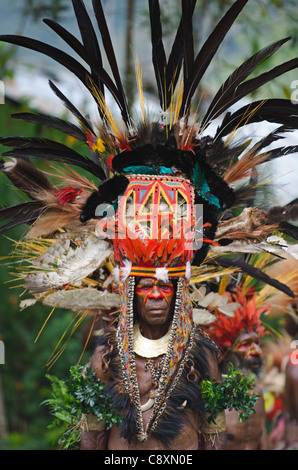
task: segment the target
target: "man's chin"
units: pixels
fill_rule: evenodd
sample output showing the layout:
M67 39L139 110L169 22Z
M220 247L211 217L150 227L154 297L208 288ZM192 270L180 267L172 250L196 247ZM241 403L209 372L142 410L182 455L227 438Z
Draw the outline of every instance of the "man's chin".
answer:
M244 366L244 370L245 369L256 375L258 375L260 372L262 368L262 362L256 361L247 361Z

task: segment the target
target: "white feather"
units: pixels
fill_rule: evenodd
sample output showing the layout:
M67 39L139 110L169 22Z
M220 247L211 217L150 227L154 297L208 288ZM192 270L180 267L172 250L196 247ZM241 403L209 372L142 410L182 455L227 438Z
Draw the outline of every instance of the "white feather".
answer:
M120 278L120 271L119 266L116 266L114 269L112 274L116 282L119 282Z
M48 291L54 288L63 287L65 284L80 285L80 281L87 277L104 264L108 258L112 253L112 249L110 244L94 237L86 237L82 242L81 246L74 249L65 244L66 248L65 252L59 256L59 261L57 260L57 251L49 257L51 260L56 259L57 265L56 269L52 266L48 265L49 271L39 271L26 277L24 286L32 293L39 293ZM43 262L42 267L45 267L45 261L47 257L45 252L43 256ZM40 267L40 259L36 259L36 265Z
M193 320L195 324L202 325L213 323L217 318L211 313L208 310L204 309L200 309L194 308L193 311Z
M191 264L189 260L186 264L186 267L185 276L187 280L190 280L191 276Z
M129 277L131 271L132 265L132 263L128 260L124 260L124 266L121 267L121 280L124 281Z
M6 174L7 173L12 170L15 166L17 162L17 159L15 158L13 158L3 164L3 170Z
M168 282L168 269L165 267L159 267L161 268L156 268L156 271L154 277L159 280L164 282Z
M33 306L37 301L37 299L33 299L35 298L31 299L26 299L21 301L19 306L20 306L21 309L25 309L25 308Z

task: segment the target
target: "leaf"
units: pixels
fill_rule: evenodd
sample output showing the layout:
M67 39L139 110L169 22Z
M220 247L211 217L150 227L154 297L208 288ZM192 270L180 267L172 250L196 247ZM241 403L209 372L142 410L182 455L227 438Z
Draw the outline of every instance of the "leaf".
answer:
M105 420L108 426L120 423L121 419L118 413L111 405L111 399L105 388L103 383L99 381L94 371L89 367L84 370L84 375L82 375L83 370L83 366L72 366L70 369L70 376L67 382L58 379L57 377L48 375L46 376L50 381L52 385L52 398L51 398L42 403L48 405L55 417L53 425L58 426L62 424L67 427L60 439L64 449L69 448L79 440L79 434L75 426L83 414L91 414L96 415L99 421Z
M233 365L230 364L228 368L229 373L223 376L224 380L220 383L206 380L201 381L200 386L205 408L210 415L208 420L213 422L218 414L226 409L238 411L239 420L246 421L250 414L254 413L254 407L259 395L250 395L246 392L253 389L255 383L253 378L246 378L243 374L238 371L234 370Z

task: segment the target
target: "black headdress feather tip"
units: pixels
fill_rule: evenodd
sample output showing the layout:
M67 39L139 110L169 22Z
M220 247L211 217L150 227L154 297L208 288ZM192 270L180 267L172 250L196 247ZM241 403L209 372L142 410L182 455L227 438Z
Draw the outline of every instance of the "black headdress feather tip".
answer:
M43 210L43 206L40 201L27 201L13 206L7 207L0 209L0 221L7 221L6 224L2 225L0 229L0 233L2 234L15 227L22 224L31 224L42 214Z
M117 202L118 197L124 193L128 185L129 181L125 176L121 175L117 175L100 185L97 191L93 192L86 202L82 210L80 218L81 222L85 222L92 218L96 218L96 209L106 203L108 204L112 204Z
M71 137L87 147L90 158L67 146L49 139L26 137L0 137L0 144L10 148L3 156L15 158L18 163L10 173L2 163L2 169L16 186L34 199L39 189L47 189L52 204L67 213L62 230L68 230L67 220L73 231L75 222L78 230L88 230L93 219L99 217L98 208L101 204L117 205L117 198L126 190L129 175L172 175L187 178L194 185L195 199L205 205L209 239L214 238L217 227L234 216L233 212L248 203L255 205L257 170L259 164L297 152L297 145L284 145L268 151L269 145L286 136L287 132L298 129L297 105L286 99L274 98L253 101L231 112L230 107L236 105L265 84L298 67L298 59L294 58L257 75L257 68L289 42L289 36L273 42L240 64L218 89L201 119L192 116L192 99L223 41L246 4L248 0L236 0L215 27L199 50L195 50L193 28L196 0L181 1L181 17L167 58L163 41L160 1L148 0L152 50L152 60L161 112L161 121L151 122L143 121L141 125L135 125L131 116L106 17L100 0L92 0L93 16L89 15L83 0L71 0L80 35L76 37L55 21L45 18L44 23L63 40L71 54L36 39L14 35L0 35L1 41L27 48L44 54L63 66L82 82L96 104L99 114L99 123L90 122L59 89L53 82L49 81L50 88L77 120L77 124L45 114L21 113L12 116L23 121L53 128ZM33 158L81 168L100 181L90 188L78 175L68 180L71 184L59 191L34 168L30 176L30 165ZM294 223L297 219L297 203L285 208L273 208L266 213L266 223L260 230L263 235L272 227L297 240L297 228ZM261 139L250 149L250 139L237 144L232 137L235 131L251 123L261 123L265 121L276 124L277 129ZM11 225L3 226L8 228L20 221L32 221L39 217L44 206L38 198L18 207ZM105 102L106 90L110 93L120 111L123 122L118 126ZM215 120L219 123L213 136L203 133ZM1 212L1 220L12 216L13 209ZM142 98L141 75L137 75L139 94ZM249 182L240 188L236 185L244 179ZM194 258L200 262L205 258L202 253Z

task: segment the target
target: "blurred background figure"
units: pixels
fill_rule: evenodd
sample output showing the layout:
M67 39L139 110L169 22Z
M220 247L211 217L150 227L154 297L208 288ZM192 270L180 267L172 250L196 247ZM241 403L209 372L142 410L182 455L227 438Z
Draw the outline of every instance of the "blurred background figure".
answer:
M256 303L257 295L252 289L247 292L243 292L239 286L230 293L226 292L230 302L237 302L239 306L234 312L234 315L229 319L219 310L215 315L217 320L206 327L206 331L222 349L222 356L219 363L221 373L226 374L228 370L228 365L233 364L234 368L248 376L254 375L256 380L254 393L259 396L255 406L255 413L250 415L246 422L240 422L237 411L233 410L232 411L226 410L226 432L227 436L226 445L227 450L269 450L269 442L266 427L266 419L265 406L262 389L258 382L260 378L263 369L262 352L260 340L267 332L261 323L260 316L271 309L268 305L258 308Z

